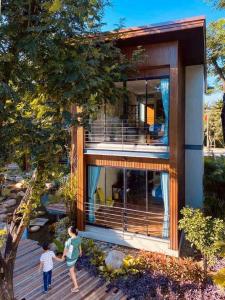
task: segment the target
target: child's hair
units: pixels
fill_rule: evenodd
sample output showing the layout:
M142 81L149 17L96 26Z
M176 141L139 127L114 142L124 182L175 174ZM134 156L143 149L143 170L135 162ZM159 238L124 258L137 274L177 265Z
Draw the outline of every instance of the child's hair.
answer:
M45 242L44 242L42 246L43 250L45 250L45 251L49 249L49 243Z
M71 233L76 234L74 235L78 235L78 231L76 227L75 226L71 226L70 229Z

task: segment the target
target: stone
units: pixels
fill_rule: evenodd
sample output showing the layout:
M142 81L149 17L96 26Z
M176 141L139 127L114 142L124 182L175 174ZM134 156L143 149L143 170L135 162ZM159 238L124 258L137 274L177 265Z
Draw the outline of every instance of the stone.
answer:
M23 177L21 176L16 176L15 179L16 182L18 183L22 181L23 179Z
M25 196L25 192L21 191L19 192L18 192L16 196L19 197L24 197Z
M16 199L9 199L4 202L4 205L7 209L7 207L11 207L15 206L17 202Z
M35 232L39 231L41 227L36 225L29 228L30 233L31 232Z
M7 217L7 215L5 214L0 214L0 222L2 222L6 221Z
M30 226L44 226L49 220L46 218L36 218L30 221Z
M10 163L12 164L9 164L5 167L9 170L19 170L19 168L18 164L14 163Z
M44 211L40 211L42 210L36 212L37 217L38 216L42 216L46 214L46 212Z
M16 198L17 196L17 194L15 193L10 193L9 197L12 198Z
M3 214L7 212L7 208L5 206L1 206L0 209L0 214Z
M123 252L116 250L111 250L105 259L106 266L109 268L116 269L122 268L121 267L123 263L123 259L125 258L125 254Z
M50 243L49 248L51 251L56 252L57 252L57 247L55 243Z

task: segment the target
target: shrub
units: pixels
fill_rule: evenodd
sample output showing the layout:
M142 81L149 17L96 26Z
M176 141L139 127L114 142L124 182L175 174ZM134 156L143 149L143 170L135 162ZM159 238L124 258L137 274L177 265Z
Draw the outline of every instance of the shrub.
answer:
M65 242L68 238L68 227L71 226L70 221L71 220L67 217L65 217L58 221L55 225L55 239L54 241L57 247L59 252L61 252L61 247L60 245L64 245ZM58 247L59 246L59 249Z
M203 274L202 269L198 263L189 258L180 258L170 257L162 254L158 254L150 252L141 252L139 257L140 265L147 270L155 272L162 275L166 276L172 280L180 282L192 282L199 283L203 281Z
M217 218L221 218L225 220L225 157L209 157L205 159L204 182L204 190L205 194L204 207L207 214Z
M183 217L179 222L179 228L183 230L185 234L187 240L196 247L196 249L200 251L202 255L203 259L204 268L204 272L205 278L207 275L208 265L212 265L213 262L220 249L219 243L218 242L223 239L225 227L223 221L219 219L214 219L210 216L205 216L200 209L187 208L187 207L180 210Z

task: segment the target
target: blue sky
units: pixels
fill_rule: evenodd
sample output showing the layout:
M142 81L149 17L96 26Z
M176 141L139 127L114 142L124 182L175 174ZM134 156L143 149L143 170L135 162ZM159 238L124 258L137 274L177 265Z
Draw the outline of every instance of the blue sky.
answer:
M225 17L225 13L221 11L217 10L207 3L207 0L111 0L112 6L107 8L105 14L105 21L108 25L104 27L108 30L115 28L114 24L118 24L120 18L125 18L124 24L126 27L135 26L139 26L162 22L179 19L186 18L194 16L204 15L209 23L210 22L219 18Z
M107 8L106 10L104 19L107 24L104 28L106 30L111 30L115 28L115 24L118 24L120 19L124 19L123 23L125 27L139 26L186 18L196 16L204 15L206 18L207 23L216 20L220 18L225 18L225 13L216 9L207 3L207 0L111 0L112 6ZM205 96L205 102L211 103L218 99L222 97L222 93L217 93L210 96Z

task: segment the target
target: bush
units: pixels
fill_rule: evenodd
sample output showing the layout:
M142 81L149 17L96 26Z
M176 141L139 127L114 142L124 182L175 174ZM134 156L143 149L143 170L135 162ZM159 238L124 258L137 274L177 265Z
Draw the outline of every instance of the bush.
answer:
M194 245L197 250L201 252L203 258L204 270L204 274L206 279L208 268L208 266L212 265L216 257L219 252L221 247L219 243L224 238L224 234L225 226L222 220L214 218L210 216L205 216L200 209L195 209L186 207L181 210L182 218L179 222L179 229L183 230L185 234L186 239L193 245Z
M146 270L155 272L163 275L167 277L171 280L182 282L192 282L199 283L203 281L203 274L202 269L198 263L193 261L191 258L178 258L166 256L166 255L149 252L142 252L139 257L140 263Z
M54 242L56 245L58 252L60 253L62 252L62 248L64 248L65 241L68 239L68 229L70 225L71 227L70 219L67 217L65 217L58 221L55 225L55 237Z
M217 218L221 218L225 220L225 157L209 157L205 159L204 182L204 190L205 196L204 205L205 211L207 214Z

